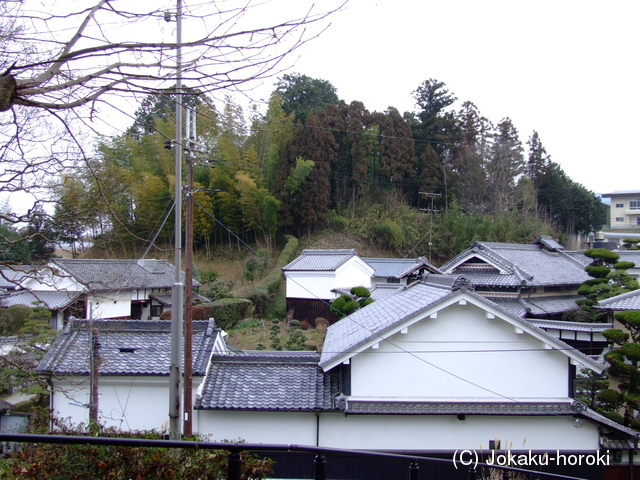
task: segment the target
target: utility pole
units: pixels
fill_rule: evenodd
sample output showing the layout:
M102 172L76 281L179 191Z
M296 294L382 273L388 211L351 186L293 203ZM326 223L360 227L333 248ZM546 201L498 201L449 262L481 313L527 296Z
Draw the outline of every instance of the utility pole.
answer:
M186 146L187 184L185 194L185 292L184 315L184 390L183 394L184 414L184 427L183 432L185 437L193 437L192 406L192 334L193 287L193 217L194 170L193 165L194 159L193 152L196 140L196 110L186 109Z
M182 0L177 0L176 21L177 25L176 72L176 92L175 99L176 103L175 160L175 209L174 282L172 286L171 331L171 352L169 400L169 431L171 440L181 440L180 408L181 404L181 376L183 329L183 305L184 285L181 280L182 226L182 71Z
M91 350L90 359L90 388L89 411L90 428L93 429L98 425L99 399L99 367L100 361L98 333L98 329L93 327L93 322L91 318L90 323L89 337Z
M431 208L429 209L430 213L430 228L428 233L429 237L429 252L428 261L430 265L431 263L432 247L433 225L434 201L434 199L442 196L442 194L437 193L419 192L419 194L431 199Z

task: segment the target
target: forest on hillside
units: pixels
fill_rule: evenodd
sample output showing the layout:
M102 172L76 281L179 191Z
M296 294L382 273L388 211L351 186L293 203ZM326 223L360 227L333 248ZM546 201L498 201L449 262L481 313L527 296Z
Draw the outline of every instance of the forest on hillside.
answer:
M196 141L185 145L185 161L194 162L194 246L207 256L217 247L237 248L243 243L271 249L283 234L305 237L326 228L344 232L401 256L427 255L446 260L468 246L472 240L528 242L545 233L561 239L566 235L596 231L606 222L606 207L594 193L573 181L551 157L535 130L524 146L510 118L494 123L481 115L474 103L466 101L455 111L456 97L440 80L427 79L413 92L417 110L403 113L390 106L385 112L369 111L362 102L341 100L331 82L294 73L281 76L264 111L252 104L246 112L230 95L218 106L211 97L192 89L185 89L184 108L197 112ZM93 245L107 255L135 257L151 245L161 249L172 244L175 179L174 160L175 103L173 95L150 94L140 104L133 123L122 135L100 140L90 160L59 181L50 200L55 207L52 216L34 214L22 230L3 223L3 260L25 263L46 259L57 243L75 244L79 239L90 237ZM9 241L26 235L27 243Z

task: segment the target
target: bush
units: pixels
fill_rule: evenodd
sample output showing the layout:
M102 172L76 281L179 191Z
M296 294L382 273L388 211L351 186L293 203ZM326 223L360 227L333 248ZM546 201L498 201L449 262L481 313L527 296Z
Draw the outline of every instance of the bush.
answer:
M0 335L4 336L17 335L24 326L31 313L32 309L25 305L13 305L5 309L0 309Z
M228 298L232 296L230 293L230 289L224 282L220 281L216 281L211 283L209 287L204 289L201 294L210 300L213 301L223 298Z
M228 451L191 448L160 448L100 445L31 443L22 443L21 448L10 454L4 463L12 475L7 477L24 480L55 479L94 480L123 479L226 478ZM248 452L241 452L242 465L241 476L242 480L255 479L264 479L273 472L273 461L269 459L261 459ZM156 431L125 432L102 428L98 425L100 437L116 437L160 440L164 437ZM53 432L45 431L50 435L86 435L86 429L81 425L75 428L63 425L57 425Z
M205 320L211 318L215 318L216 326L224 330L228 330L232 328L241 320L247 317L252 306L251 302L246 299L241 299L225 298L210 303L198 305L193 307L193 320ZM166 320L171 320L171 311L169 310L162 313L159 319Z
M243 275L246 280L251 281L261 277L264 273L265 269L267 265L267 259L253 256L246 259L244 263Z
M333 211L329 211L329 220L328 227L336 231L342 231L347 229L349 225L349 222L347 218L338 214Z
M317 317L315 320L315 328L319 331L324 332L322 331L326 331L330 324L330 322L326 319L322 317Z
M382 242L383 246L386 246L398 249L402 247L404 243L404 233L400 226L394 221L389 219L385 219L377 223L375 229L375 233L378 239Z

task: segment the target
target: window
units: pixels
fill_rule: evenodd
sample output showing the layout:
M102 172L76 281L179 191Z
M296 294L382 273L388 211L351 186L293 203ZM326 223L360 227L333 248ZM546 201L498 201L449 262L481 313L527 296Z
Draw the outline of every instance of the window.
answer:
M399 284L400 282L401 281L397 278L387 278L387 283L390 284Z
M636 218L637 222L637 226L640 226L640 216Z
M150 312L152 317L158 317L163 313L163 309L162 305L153 305L151 306L151 310Z
M624 204L622 203L618 203L614 205L616 206L614 207L619 208L624 208Z
M628 207L632 210L640 210L640 199L630 200L630 207Z
M615 220L617 222L624 222L624 218L622 217L616 217Z

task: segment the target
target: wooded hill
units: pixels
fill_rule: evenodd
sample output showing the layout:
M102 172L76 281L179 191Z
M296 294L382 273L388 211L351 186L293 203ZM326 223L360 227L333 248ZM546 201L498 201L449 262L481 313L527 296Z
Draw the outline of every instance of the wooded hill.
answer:
M476 239L487 241L528 242L543 234L563 235L597 230L605 223L606 207L595 194L570 179L550 157L535 130L528 139L526 151L510 118L494 123L482 116L474 104L466 101L455 111L456 97L442 82L429 78L415 89L416 111L402 113L390 106L385 112L370 112L361 102L340 100L330 82L292 73L281 77L264 113L252 104L246 123L244 110L228 96L220 108L209 96L187 89L184 105L197 111L197 144L190 148L195 170L195 203L194 240L196 249L208 254L213 246L250 244L271 248L280 235L290 233L300 237L328 228L351 235L400 256L430 255L437 262L452 257ZM4 260L27 262L45 258L53 242L69 242L88 235L105 255L136 257L149 245L171 245L173 235L174 149L174 97L153 95L143 99L133 123L124 134L101 141L91 161L75 175L64 177L52 200L56 206L52 221L40 221L34 214L27 247L19 251L11 244L4 249ZM11 237L10 227L4 226L6 236Z

